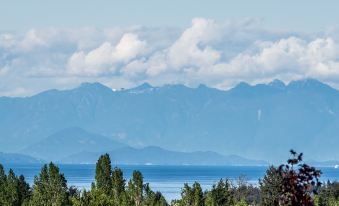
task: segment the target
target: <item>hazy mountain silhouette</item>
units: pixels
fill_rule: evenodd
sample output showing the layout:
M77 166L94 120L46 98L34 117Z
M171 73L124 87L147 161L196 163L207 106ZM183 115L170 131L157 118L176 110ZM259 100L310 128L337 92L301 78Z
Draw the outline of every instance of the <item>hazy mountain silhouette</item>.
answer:
M234 154L253 159L281 160L286 159L290 148L305 152L307 157L318 160L339 159L339 151L337 147L339 143L339 92L327 85L312 79L291 82L287 85L277 79L269 84L260 84L252 86L246 83L241 83L226 92L201 85L196 88L190 88L183 85L167 85L160 87L153 87L147 83L135 88L116 91L98 83L84 83L80 87L67 91L50 90L31 97L23 98L12 98L4 97L0 98L0 151L9 152L18 152L30 145L34 145L64 128L79 127L91 132L105 136L112 140L118 140L133 147L157 146L165 149L179 151L214 151L225 155Z
M56 133L48 137L33 145L29 146L20 152L37 158L42 159L49 161L56 161L63 158L68 156L74 154L84 151L93 152L98 152L102 153L126 146L126 145L116 141L112 140L100 135L90 133L80 128L75 127L71 128L67 128Z
M262 165L268 165L268 163L264 161L256 160L252 160L240 157L235 155L229 156L224 156L214 152L190 152L190 153L165 150L158 147L147 147L138 149L130 147L125 147L123 148L117 149L109 152L111 159L114 164L137 164L168 165L235 165L239 166ZM58 162L65 163L79 163L94 164L97 160L98 156L100 156L100 153L88 152L80 152L80 153L72 155L61 160Z
M11 153L4 153L0 152L0 163L5 165L18 164L40 164L44 162L43 160L37 159L30 156L26 155Z

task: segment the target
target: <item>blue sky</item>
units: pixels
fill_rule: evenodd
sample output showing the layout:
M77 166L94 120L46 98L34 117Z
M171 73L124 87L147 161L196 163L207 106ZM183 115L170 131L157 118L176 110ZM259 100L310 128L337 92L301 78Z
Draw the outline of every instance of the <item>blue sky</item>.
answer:
M23 1L15 0L2 0L0 10L1 15L0 24L3 30L17 30L28 29L32 27L46 27L50 26L63 27L75 27L90 26L103 27L129 25L135 24L149 26L187 26L192 18L199 17L211 18L217 20L260 17L267 26L277 29L288 29L302 31L317 31L326 29L327 27L338 26L338 21L339 15L337 11L339 7L339 2L335 0L325 0L321 1L313 0L258 0L254 1L250 0L174 0L167 1L161 0L149 0L137 1L128 0L120 1L98 0L94 1L88 0L60 0L56 1L36 0Z
M25 96L35 94L44 90L54 88L63 89L73 87L85 81L93 82L97 81L113 88L132 87L145 82L157 85L180 83L193 87L201 83L220 89L227 89L244 80L252 84L269 82L273 79L280 79L286 82L297 79L308 78L316 78L338 88L339 82L339 24L338 1L287 0L281 1L263 0L251 1L247 0L227 1L178 0L164 1L147 0L143 1L96 1L76 0L70 1L62 0L56 1L36 0L24 1L13 0L0 2L0 96Z

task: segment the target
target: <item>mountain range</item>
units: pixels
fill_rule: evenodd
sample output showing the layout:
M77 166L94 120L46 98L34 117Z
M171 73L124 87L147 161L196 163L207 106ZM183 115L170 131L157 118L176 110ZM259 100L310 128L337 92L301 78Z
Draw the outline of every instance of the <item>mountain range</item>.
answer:
M213 152L178 152L166 150L158 147L150 146L143 148L138 148L126 147L107 152L110 156L113 163L119 165L123 164L128 165L221 165L244 166L251 166L268 165L268 162L264 161L247 159L239 156L234 155L226 156ZM71 155L58 161L62 163L73 164L94 164L97 160L101 153L97 152L85 152L87 151Z
M19 152L27 157L35 158L45 162L50 161L67 164L95 164L99 156L104 153L109 153L113 163L118 164L123 164L144 165L148 164L155 165L244 165L267 165L268 163L264 161L252 160L233 155L226 156L213 152L182 152L170 151L157 147L152 146L141 148L134 148L118 141L113 140L106 137L88 132L78 127L74 127L64 129L44 139L39 142L29 146ZM18 162L26 163L23 158L18 158Z
M33 157L21 154L9 153L4 153L0 152L0 164L8 165L23 164L40 164L44 162L45 161L41 160L34 158Z
M196 88L192 88L181 85L166 85L159 87L154 87L146 83L131 89L113 90L99 83L84 83L79 87L69 90L49 90L30 97L0 97L0 151L5 152L28 154L40 158L40 150L49 150L48 144L67 147L68 138L72 138L72 142L84 143L68 146L75 151L69 150L66 155L61 152L67 148L59 149L56 154L60 154L58 159L69 157L76 158L79 153L85 152L89 155L102 151L90 151L92 138L97 139L96 143L106 151L115 151L123 148L138 149L153 146L168 151L184 152L189 154L196 151L212 151L225 156L232 155L239 155L249 159L263 159L271 162L286 160L289 156L288 150L292 148L305 153L305 157L318 161L339 159L339 152L337 148L339 144L339 91L319 81L312 79L306 79L291 82L286 85L281 81L275 80L267 84L250 85L246 83L241 83L229 90L220 90L201 85ZM88 131L89 136L83 135L79 137L71 134L74 129Z

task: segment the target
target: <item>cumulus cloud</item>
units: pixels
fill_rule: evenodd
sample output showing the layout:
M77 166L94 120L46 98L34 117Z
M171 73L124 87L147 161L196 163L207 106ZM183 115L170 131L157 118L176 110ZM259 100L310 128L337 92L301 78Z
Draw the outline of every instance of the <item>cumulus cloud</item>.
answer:
M339 50L338 44L331 38L318 38L308 42L302 39L294 37L291 37L273 42L268 41L262 42L256 42L255 45L258 49L258 51L250 53L243 52L238 55L229 62L217 64L212 68L219 76L243 79L249 81L268 78L270 79L277 78L283 79L288 74L289 78L293 76L296 78L306 78L308 77L324 79L335 76L338 78L339 71L337 58ZM291 80L291 79L284 79L287 81Z
M127 62L141 54L145 52L146 46L146 42L140 40L136 34L128 33L123 35L121 39L115 47L110 42L106 42L101 45L97 48L90 51L87 54L83 51L79 51L73 54L70 58L68 63L71 74L86 75L98 75L109 72L111 73L115 71L118 64L122 64Z
M209 46L208 47L208 43L216 39L219 33L218 30L218 26L215 22L211 20L204 19L198 18L200 19L193 19L191 27L185 30L178 40L169 48L168 55L168 59L171 66L178 69L184 66L190 65L198 67L211 65L218 61L220 57L220 53L214 49Z
M24 33L0 33L0 95L12 93L20 95L28 91L32 93L53 87L62 88L73 86L83 81L99 81L116 88L134 86L146 81L158 85L170 83L184 83L190 86L194 86L203 83L209 86L225 89L241 81L246 81L250 83L266 82L277 78L287 82L294 79L311 77L339 86L339 33L334 30L321 32L316 34L302 34L285 31L276 31L264 28L261 22L256 19L218 22L210 19L195 18L188 28L150 28L139 26L108 28L104 29L89 28L67 29L50 28L44 29L32 29ZM10 90L11 84L13 88L19 88Z

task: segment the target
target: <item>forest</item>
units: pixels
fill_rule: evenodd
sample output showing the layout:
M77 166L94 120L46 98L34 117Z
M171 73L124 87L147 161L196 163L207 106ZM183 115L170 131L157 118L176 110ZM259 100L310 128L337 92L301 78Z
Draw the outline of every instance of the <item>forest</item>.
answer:
M32 186L27 183L23 175L17 176L11 168L6 174L3 166L0 163L0 206L7 206L124 206L242 206L256 205L265 206L273 206L278 205L285 206L335 206L339 205L339 182L320 182L321 171L303 162L303 154L290 150L292 156L286 163L279 166L270 166L267 170L263 178L259 180L258 184L254 185L247 183L245 178L241 177L236 181L228 179L220 179L211 189L203 191L198 181L191 185L185 184L181 191L181 198L168 202L160 192L152 190L149 184L144 182L142 173L135 170L129 179L125 179L122 170L116 167L113 168L108 154L101 155L96 164L95 179L90 190L80 190L73 186L68 187L66 178L56 165L52 163L46 164L42 167L40 173L34 178L34 182Z

